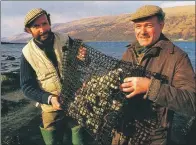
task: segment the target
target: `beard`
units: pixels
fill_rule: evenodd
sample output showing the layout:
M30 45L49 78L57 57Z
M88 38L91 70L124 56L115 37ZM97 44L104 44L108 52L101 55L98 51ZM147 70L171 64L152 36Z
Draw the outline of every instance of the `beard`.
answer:
M34 38L38 41L44 43L42 44L49 43L52 39L52 34L53 34L50 28L49 30L40 35L39 35L35 37L34 35Z

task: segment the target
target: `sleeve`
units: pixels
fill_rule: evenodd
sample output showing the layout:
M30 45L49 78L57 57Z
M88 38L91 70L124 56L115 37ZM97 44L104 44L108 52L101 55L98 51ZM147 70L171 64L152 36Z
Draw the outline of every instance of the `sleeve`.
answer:
M177 112L182 113L185 115L196 115L196 76L194 72L189 58L187 54L186 54L181 57L177 63L176 67L174 69L174 74L173 81L172 85L165 84L161 83L161 81L154 78L151 78L151 83L148 91L146 95L148 99L156 103L169 108L170 109Z
M35 72L31 66L25 58L23 54L22 54L21 58L20 69L20 85L23 92L26 97L30 99L38 102L44 104L48 104L48 98L51 94L40 89L38 83L36 79L36 75Z

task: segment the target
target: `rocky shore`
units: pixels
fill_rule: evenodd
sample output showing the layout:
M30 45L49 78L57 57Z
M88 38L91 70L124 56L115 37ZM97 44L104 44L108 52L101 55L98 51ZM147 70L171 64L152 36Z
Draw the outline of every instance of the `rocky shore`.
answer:
M41 108L36 108L35 105L37 103L26 98L20 89L19 84L20 83L19 78L19 71L18 73L14 72L10 72L8 73L3 73L1 76L1 84L2 82L1 89L1 145L46 145L43 141L39 126L41 123ZM92 145L93 140L89 138L87 145Z
M1 145L44 145L40 132L39 127L41 120L40 113L41 115L40 108L35 108L35 102L31 101L24 97L24 96L20 89L19 84L20 83L19 78L19 72L9 72L7 73L2 73L1 76Z

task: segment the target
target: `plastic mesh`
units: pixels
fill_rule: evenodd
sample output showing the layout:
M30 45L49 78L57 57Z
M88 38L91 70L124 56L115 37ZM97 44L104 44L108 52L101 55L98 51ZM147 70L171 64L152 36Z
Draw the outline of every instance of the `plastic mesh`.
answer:
M119 90L119 86L126 76L144 76L149 77L153 76L161 80L165 81L166 77L158 74L147 71L141 66L133 64L129 62L122 61L112 57L108 56L85 44L80 40L70 38L68 46L63 48L63 69L62 95L66 103L63 106L69 116L70 116L77 120L80 125L84 126L89 133L94 137L98 144L104 144L106 145L111 144L114 130L118 130L118 128L121 124L126 111L126 106L128 106L128 102L125 98L125 94ZM132 138L131 142L134 144L150 143L149 133L155 128L159 125L160 120L159 122L155 109L157 107L152 105L152 113L151 118L147 118L143 120L132 119L127 122L129 128L133 128ZM88 50L85 59L81 60L77 59L78 51L79 47L84 47Z

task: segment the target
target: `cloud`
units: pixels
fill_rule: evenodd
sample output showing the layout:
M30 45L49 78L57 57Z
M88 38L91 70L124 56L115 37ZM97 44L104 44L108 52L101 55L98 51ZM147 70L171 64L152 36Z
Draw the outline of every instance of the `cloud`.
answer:
M162 8L169 7L180 6L191 5L195 5L195 1L170 1L172 2L167 1L165 2L164 2L160 5Z
M193 0L192 2L178 2L180 1L174 2L152 1L2 1L1 4L1 35L2 37L6 37L17 34L18 33L22 33L23 31L23 24L24 18L26 14L30 9L35 8L42 8L44 9L51 14L51 16L52 24L57 23L63 23L83 18L99 16L112 15L117 15L125 13L131 13L135 11L139 7L146 4L151 4L166 7L187 4L193 4Z
M28 11L33 8L40 7L47 10L48 12L55 13L63 14L71 16L73 16L78 13L78 14L83 15L93 15L106 14L104 15L113 14L117 14L127 12L131 12L136 10L136 8L142 5L150 3L153 4L157 4L161 2L151 1L101 1L52 1L21 1L23 2L17 1L2 1L2 15L11 16L15 15L19 15L24 16L27 12Z
M10 35L14 35L24 32L24 18L21 16L15 17L13 16L3 17L3 19L1 15L1 37L5 37Z

